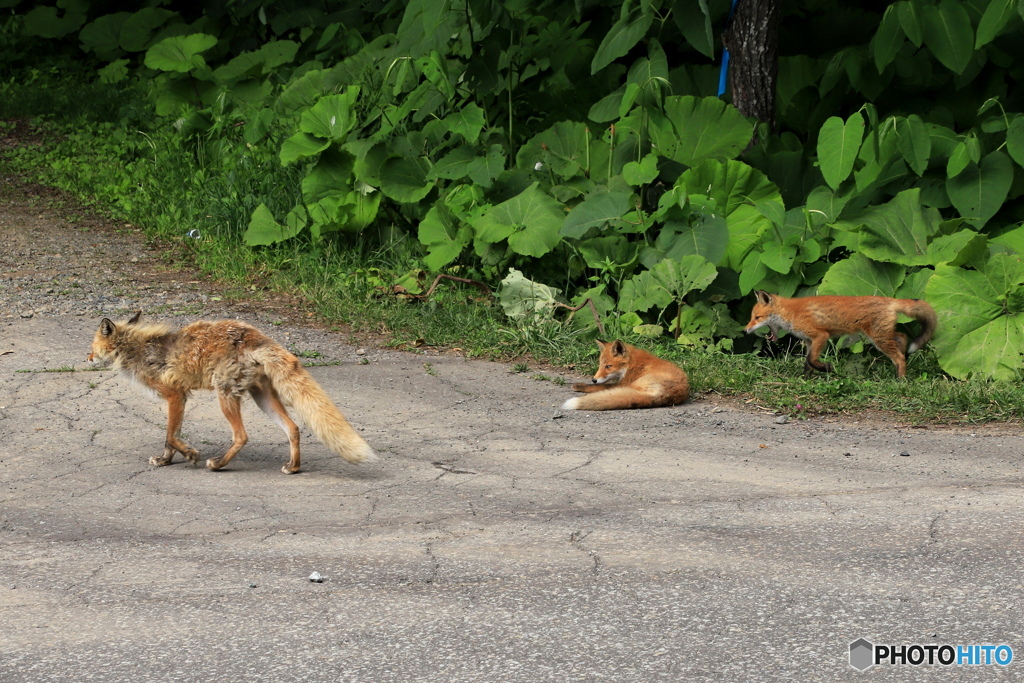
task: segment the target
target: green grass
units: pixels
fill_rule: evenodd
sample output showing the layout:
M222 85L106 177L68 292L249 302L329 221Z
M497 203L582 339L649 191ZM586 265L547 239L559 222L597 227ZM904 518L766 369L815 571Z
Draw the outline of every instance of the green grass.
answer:
M442 284L428 302L396 297L390 288L398 280L429 285L430 275L419 270L421 251L415 239L379 220L383 227L358 235L337 234L318 242L298 237L274 248L248 248L240 240L254 209L262 202L281 217L300 193L301 170L281 167L275 156L251 150L233 155L210 151L224 140L212 136L185 144L171 135L130 131L93 116L73 120L33 119L31 129L43 142L14 149L0 161L6 172L18 172L65 190L118 219L137 225L169 245L164 257L171 266L185 259L224 286L226 299L249 297L268 288L299 296L310 302L324 320L347 327L356 340L363 333L397 348L458 347L465 356L513 362L512 372L526 373L530 367L523 359L567 368L586 378L595 370L597 349L585 332L557 320L522 328L513 325L494 302L482 299L477 289L450 282ZM942 374L928 349L911 357L907 381L896 381L892 363L872 350L861 354L829 350L838 372L804 379L802 358L782 355L775 357L682 349L671 340L625 339L679 363L688 372L695 395L719 396L803 418L823 414L857 415L876 410L909 422L974 422L1019 420L1024 413L1024 389L1021 384L951 380ZM79 111L98 111L109 105L108 91L81 89ZM120 107L143 112L145 105L129 99ZM395 216L393 222L408 223L415 218ZM187 236L198 229L198 239ZM424 371L435 373L429 362Z
M78 368L66 364L55 368L25 369L15 370L15 373L25 373L29 374L48 373L62 373L91 372L102 371L108 369L97 366L93 366Z

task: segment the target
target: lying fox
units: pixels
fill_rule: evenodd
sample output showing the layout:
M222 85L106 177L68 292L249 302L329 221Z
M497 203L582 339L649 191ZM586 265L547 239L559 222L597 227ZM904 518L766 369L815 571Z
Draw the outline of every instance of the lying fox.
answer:
M806 342L808 349L805 359L805 375L813 370L831 373L833 366L818 360L829 338L846 334L863 334L895 364L898 378L904 378L906 369L906 356L921 348L931 339L937 324L936 313L926 301L914 299L899 299L877 296L814 296L791 299L762 291L755 291L756 300L746 332L751 333L765 326L770 328L769 340L774 340L779 329L789 332ZM899 314L903 314L921 322L921 330L918 336L909 346L907 336L895 330Z
M195 389L211 389L217 392L221 410L231 426L233 437L232 445L221 457L208 459L205 465L212 470L219 470L229 463L248 440L241 416L241 397L248 391L259 407L283 429L290 441L290 460L281 468L286 475L300 471L299 429L286 412L284 403L290 404L325 444L348 461L355 463L377 459L372 449L352 428L327 395L291 353L252 326L233 320L195 322L177 331L165 325L139 325L140 311L127 321L115 323L104 317L93 339L89 361L111 362L113 367L167 401L168 423L163 456L150 458L150 465L161 466L171 464L175 451L197 464L200 453L178 438L187 398Z
M619 341L608 343L597 340L600 351L599 367L590 384L577 383L573 385L574 391L585 392L584 396L570 398L561 407L566 410L602 410L644 408L675 405L687 401L689 394L688 378L684 371L673 363L657 357L645 351Z

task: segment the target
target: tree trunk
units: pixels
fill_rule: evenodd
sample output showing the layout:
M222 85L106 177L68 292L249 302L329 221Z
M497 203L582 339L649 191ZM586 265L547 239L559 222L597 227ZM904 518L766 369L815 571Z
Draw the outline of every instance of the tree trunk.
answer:
M724 47L730 51L729 82L733 103L745 116L751 116L768 125L771 132L775 131L775 94L778 66L778 28L781 11L781 0L739 0L733 18L722 37Z

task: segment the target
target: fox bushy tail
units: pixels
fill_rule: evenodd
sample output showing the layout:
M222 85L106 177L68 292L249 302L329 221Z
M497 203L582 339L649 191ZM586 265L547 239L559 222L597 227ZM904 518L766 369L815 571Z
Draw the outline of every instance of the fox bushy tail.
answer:
M296 412L323 443L346 460L353 463L377 460L376 454L361 436L355 431L322 388L302 366L296 357L282 347L267 345L252 352L253 357L261 363L274 388L286 404L293 406Z
M937 317L935 311L927 302L917 299L904 300L904 304L898 311L903 314L918 320L921 324L921 330L917 338L910 343L906 351L907 355L921 349L932 338L937 326Z

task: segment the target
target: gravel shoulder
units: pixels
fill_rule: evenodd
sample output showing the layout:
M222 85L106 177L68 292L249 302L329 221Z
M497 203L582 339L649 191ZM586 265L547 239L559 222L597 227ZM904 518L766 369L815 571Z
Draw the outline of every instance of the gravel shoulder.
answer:
M508 372L507 365L374 348L357 349L336 333L306 324L300 304L277 296L238 300L199 278L126 226L111 225L68 206L49 191L0 178L0 615L0 679L7 681L109 680L426 681L846 680L861 675L849 665L849 644L859 638L888 644L1009 644L1024 659L1021 534L1024 434L1020 426L904 428L873 421L815 419L778 424L774 416L707 399L667 409L589 413L560 412L568 387ZM284 436L249 403L244 412L251 441L226 471L215 473L181 463L154 469L146 461L162 449L164 408L109 371L84 369L89 342L100 315L121 316L138 309L177 325L201 318L237 317L258 325L290 348L317 354L310 371L382 457L378 464L349 466L303 430L303 473L288 477L278 471L288 452ZM211 395L196 395L185 414L185 436L208 457L223 451L231 437ZM907 680L1018 678L1020 663L1007 666L875 667L869 673ZM580 377L547 371L550 380Z

